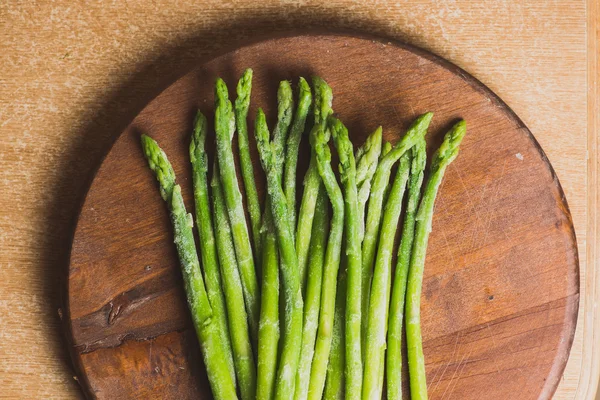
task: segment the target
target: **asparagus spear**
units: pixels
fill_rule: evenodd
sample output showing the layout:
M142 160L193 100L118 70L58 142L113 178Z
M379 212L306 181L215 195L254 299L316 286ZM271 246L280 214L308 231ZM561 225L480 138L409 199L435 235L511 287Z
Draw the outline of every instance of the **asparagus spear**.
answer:
M252 160L250 154L248 135L247 120L251 94L253 72L251 68L246 69L238 82L236 90L237 96L235 103L235 117L236 127L238 134L238 143L241 172L246 196L247 204L250 220L255 252L259 254L261 248L260 239L261 212L259 199L256 185Z
M193 181L196 217L196 223L198 227L198 232L201 258L208 297L214 313L216 323L221 333L227 353L227 360L233 380L235 381L235 371L228 322L228 318L224 295L222 291L221 280L213 230L209 201L207 177L208 164L204 147L206 139L207 129L206 117L198 110L195 118L193 134L190 144L189 153L193 171Z
M371 187L371 182L379 161L384 155L391 150L391 144L387 141L383 146L384 154L382 151L382 128L378 127L366 140L362 147L359 148L356 153L358 202L359 240L361 247L365 233L365 217L366 205L369 198ZM362 299L362 316L366 317L368 313L368 283L363 275L362 280L361 289L363 294ZM366 337L366 330L367 324L363 321L361 324L361 336L363 343L361 347L362 351L362 358L364 362L364 352L366 348L364 341Z
M345 239L347 262L347 285L346 308L345 333L346 358L345 373L346 399L356 399L360 398L363 371L361 345L361 323L362 305L361 294L362 290L361 251L359 228L359 220L356 178L356 167L353 146L348 136L348 131L341 121L331 116L327 124L331 130L340 163L340 175L343 186L345 209Z
M286 146L286 155L284 175L284 189L286 196L290 221L290 225L293 230L296 225L296 194L297 168L298 154L301 138L305 128L306 119L312 102L312 95L310 87L306 80L301 76L298 85L298 101L296 110Z
M257 399L272 399L275 388L275 378L277 367L277 350L279 339L279 317L278 313L279 295L279 262L274 223L271 211L271 199L267 197L263 219L264 240L263 259L263 267L269 271L263 271L263 296L261 304L261 322L259 328L259 382ZM293 104L291 88L288 81L282 81L279 86L278 95L278 119L274 134L273 147L273 152L277 154L276 173L281 180L284 146L291 119Z
M364 144L356 151L356 166L358 201L359 238L361 243L364 236L365 224L365 211L370 192L372 178L375 172L382 149L382 127L378 127L372 134L368 136Z
M428 112L418 117L409 128L405 136L390 150L380 160L373 178L369 200L367 217L365 228L365 234L362 245L362 271L363 309L368 309L368 303L370 295L370 287L373 270L373 262L374 260L381 220L382 205L384 201L386 189L388 186L392 167L400 157L425 135L433 114ZM362 323L367 325L367 319L365 318ZM387 151L385 144L382 153ZM366 328L363 327L362 331L366 333ZM366 340L365 336L362 340Z
M277 245L271 212L266 209L263 241L262 262L262 271L263 275L262 284L261 310L258 337L258 368L257 400L269 400L273 398L275 389L275 379L277 367L278 346L280 337L279 316L279 262Z
M439 187L447 167L457 156L460 144L466 132L466 123L461 119L445 136L443 142L432 158L429 177L424 190L417 213L414 239L408 276L406 299L406 317L407 349L409 368L411 399L416 400L427 400L427 389L424 357L423 353L420 320L420 301L422 286L424 265L429 235L431 228L435 201Z
M385 207L381 229L379 237L378 247L370 295L365 356L365 366L362 399L366 400L376 398L381 398L380 378L383 374L384 359L386 342L386 332L387 318L391 281L392 252L398 223L402 207L402 201L409 173L410 163L410 153L406 152L401 158L396 176Z
M249 319L251 337L256 341L258 328L260 297L251 245L247 227L242 199L238 184L231 142L235 129L235 121L231 103L228 99L228 91L224 81L219 78L216 83L215 96L216 100L215 123L217 154L221 181L231 227L236 255L244 292L244 298Z
M338 184L331 165L331 154L328 146L329 132L318 126L311 138L311 142L317 162L317 168L326 190L333 209L333 214L324 263L319 321L315 350L311 367L309 391L308 395L309 399L314 400L321 398L328 373L328 362L330 358L331 341L340 339L340 332L335 330L334 316L338 317L335 308L337 278L340 261L343 230L344 224L344 202L342 192ZM342 360L339 370L334 371L343 375L343 358L344 348L342 343L335 360ZM343 308L343 296L340 301ZM333 342L334 346L341 343ZM334 330L332 333L332 325L334 325Z
M327 238L327 230L329 223L328 207L326 194L324 189L321 189L317 199L309 255L308 274L304 309L304 318L302 340L302 346L297 376L296 377L296 389L294 398L298 400L306 400L308 395L312 361L315 350L315 342L318 325L321 296L321 291L326 244Z
M232 344L237 375L242 399L254 399L256 395L256 368L254 361L252 347L249 335L247 315L243 299L243 291L236 260L233 242L223 194L219 178L218 167L215 162L211 184L213 196L214 221L216 232L216 241L227 306ZM207 171L203 171L205 180ZM210 221L210 215L205 219Z
M267 175L267 191L269 196L280 255L285 304L283 345L277 375L277 383L275 399L289 399L293 397L295 381L299 359L302 336L303 301L301 292L296 251L293 244L293 235L289 225L286 200L281 184L281 177L277 170L279 164L275 157L274 143L269 142L269 134L264 113L260 108L255 123L255 132L261 163Z
M309 166L304 179L304 189L303 196L298 217L298 223L296 233L296 251L298 259L299 272L303 289L306 278L306 272L307 260L316 200L321 182L316 163L316 156L312 150ZM315 134L318 127L325 128L327 119L332 112L332 93L331 89L324 80L318 77L313 77L314 94L315 98L313 106L314 120L315 125L312 129L310 135L311 139Z
M186 211L181 192L181 188L175 184L175 174L165 154L155 141L146 135L142 135L141 140L144 153L150 168L154 173L159 183L160 194L168 206L173 227L175 243L181 266L187 302L190 309L193 323L199 340L204 362L214 398L218 400L223 399L237 399L235 384L230 373L226 354L218 325L214 321L212 308L205 288L195 245L192 228L193 224L193 217Z
M344 325L345 303L347 284L345 268L342 268L338 281L335 302L335 314L333 326L333 333L329 362L327 366L327 374L324 394L323 398L326 400L340 400L344 399L344 391L345 381L344 377L345 361L345 344Z
M286 151L285 146L288 139L289 128L292 121L292 115L294 106L292 89L289 81L284 80L280 82L278 90L278 119L273 134L272 146L273 150L273 159L277 167L277 173L281 182L282 180L283 170L285 162L285 157Z
M387 378L387 395L389 400L402 400L402 382L401 378L402 366L401 344L407 279L414 234L415 219L417 210L426 162L426 142L421 139L411 150L412 161L408 187L408 196L401 238L394 277L389 314L389 324L387 338L387 352L386 356Z

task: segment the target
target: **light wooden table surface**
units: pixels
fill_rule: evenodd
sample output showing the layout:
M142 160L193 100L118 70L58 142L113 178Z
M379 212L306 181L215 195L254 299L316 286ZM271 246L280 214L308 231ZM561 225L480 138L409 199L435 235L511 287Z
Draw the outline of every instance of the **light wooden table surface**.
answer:
M534 0L476 1L362 1L345 0L311 1L202 1L135 0L94 2L1 0L0 6L0 398L47 399L77 398L80 394L69 365L58 314L74 219L89 181L107 148L143 105L188 68L218 50L257 35L310 28L348 29L378 34L407 41L437 53L470 72L503 98L529 126L551 161L565 191L576 227L581 263L581 304L575 343L555 399L594 399L598 379L600 356L600 322L595 305L600 293L598 262L597 204L598 198L598 5L596 0L545 1Z

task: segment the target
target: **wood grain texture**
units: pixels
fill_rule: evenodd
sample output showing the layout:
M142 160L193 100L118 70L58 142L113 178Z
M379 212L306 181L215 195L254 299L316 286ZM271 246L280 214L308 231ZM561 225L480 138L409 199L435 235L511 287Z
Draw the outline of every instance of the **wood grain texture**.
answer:
M0 336L0 396L11 399L30 398L73 399L80 393L68 364L57 311L75 217L93 171L115 138L149 100L178 77L194 62L201 63L218 50L236 44L241 38L313 27L353 29L399 39L429 49L463 67L501 96L528 125L552 162L569 202L579 245L581 283L580 321L568 364L555 395L556 399L593 399L598 377L598 309L593 307L600 292L597 264L597 167L598 107L597 96L598 10L596 0L573 0L557 2L460 0L455 2L424 0L366 2L350 0L287 2L276 0L231 2L167 0L90 3L10 0L0 3L0 71Z
M495 95L458 68L425 52L384 41L349 36L316 34L271 39L236 49L194 69L158 96L134 120L117 141L97 173L84 202L74 236L69 273L67 318L70 322L75 359L94 399L139 398L145 392L161 398L172 396L167 388L178 387L179 398L194 398L199 387L182 383L200 380L199 370L177 367L185 363L187 350L166 351L152 339L168 335L189 335L190 328L168 215L139 146L141 132L154 137L170 157L189 208L192 204L188 147L193 116L197 108L212 117L214 81L218 75L233 84L247 65L255 70L250 116L261 106L269 116L275 115L276 88L280 79L317 74L327 80L334 92L334 110L347 125L354 143L361 143L376 126L383 125L385 139L395 143L414 118L431 109L435 114L428 137L430 150L438 146L445 131L459 118L466 119L469 131L461 147L460 157L450 166L437 201L425 272L422 309L424 343L431 398L490 399L549 399L558 385L574 335L579 297L579 275L576 240L564 194L546 158L526 127ZM145 379L155 365L161 365L161 376ZM306 161L309 154L306 140L299 160ZM122 382L119 394L112 392L115 382ZM137 357L152 350L154 357Z

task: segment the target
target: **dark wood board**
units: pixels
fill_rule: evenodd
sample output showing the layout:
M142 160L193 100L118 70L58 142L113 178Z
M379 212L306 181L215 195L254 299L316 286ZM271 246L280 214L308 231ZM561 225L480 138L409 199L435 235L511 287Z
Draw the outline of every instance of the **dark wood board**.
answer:
M468 130L458 159L449 167L438 197L426 263L422 302L422 322L430 399L550 399L565 366L575 329L579 292L578 258L573 226L563 191L546 157L528 129L496 95L461 69L431 54L408 45L349 35L308 34L267 40L239 48L199 65L150 102L118 139L100 167L83 204L73 241L68 278L68 311L70 343L79 378L90 398L108 399L129 398L211 398L186 306L167 211L140 150L139 137L143 131L156 139L168 154L183 188L188 211L193 211L188 145L193 114L198 107L212 119L214 79L221 75L233 90L238 77L246 66L255 69L250 127L257 107L262 107L273 124L278 80L318 74L329 82L334 92L334 110L347 125L356 145L381 123L385 138L395 143L413 119L427 110L435 113L428 135L429 150L436 148L447 129L459 118L467 120ZM308 155L306 144L300 157L304 169Z

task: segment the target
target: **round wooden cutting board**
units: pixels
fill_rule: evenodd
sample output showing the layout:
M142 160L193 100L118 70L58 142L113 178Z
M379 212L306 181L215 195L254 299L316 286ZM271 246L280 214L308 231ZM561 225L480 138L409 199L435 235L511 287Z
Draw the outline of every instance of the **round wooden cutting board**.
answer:
M172 161L190 213L193 209L188 148L193 117L197 107L213 118L213 83L219 75L228 82L232 96L238 77L247 66L255 70L250 127L258 106L264 108L273 126L278 81L292 79L295 88L298 76L320 75L333 87L335 112L347 125L355 145L361 144L366 135L382 124L385 138L395 143L415 117L429 110L435 113L428 135L429 154L438 146L445 131L459 118L465 118L468 128L458 159L450 166L439 193L426 262L422 304L422 324L430 399L551 399L567 360L575 329L579 292L578 259L572 220L560 184L541 148L519 118L491 91L457 67L429 53L407 45L352 36L312 34L268 40L243 47L199 65L152 101L121 135L99 169L85 199L74 235L68 279L68 314L72 349L79 379L90 398L109 399L208 399L210 393L186 305L167 210L140 149L139 135L146 132L158 141ZM308 145L304 139L301 176L305 170ZM262 186L262 173L256 162L256 173Z

